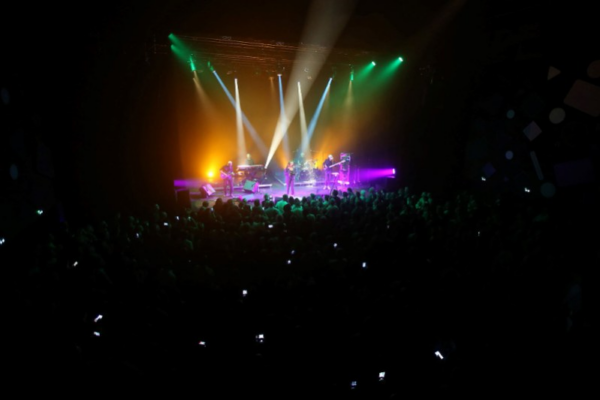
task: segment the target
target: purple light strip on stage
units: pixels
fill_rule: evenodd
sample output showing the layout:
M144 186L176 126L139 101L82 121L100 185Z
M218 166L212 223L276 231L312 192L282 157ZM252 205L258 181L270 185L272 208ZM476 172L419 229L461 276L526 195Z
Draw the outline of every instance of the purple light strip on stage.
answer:
M186 187L198 188L198 190L203 183L201 180L197 179L175 179L174 182L174 187L179 188L183 187L188 188Z
M395 177L395 168L383 168L379 169L365 168L361 168L360 172L361 176L361 179L368 181L370 180L374 180L385 177Z

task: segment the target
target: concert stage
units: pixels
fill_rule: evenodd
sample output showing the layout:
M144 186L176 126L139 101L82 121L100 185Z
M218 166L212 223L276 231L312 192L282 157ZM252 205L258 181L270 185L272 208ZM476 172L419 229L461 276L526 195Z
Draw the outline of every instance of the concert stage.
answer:
M219 179L214 182L208 182L197 179L184 179L174 181L174 189L177 202L181 204L188 204L185 196L189 196L189 204L193 210L197 210L205 200L211 205L220 197L224 202L232 198L235 202L245 200L249 202L258 199L262 201L266 193L275 201L279 200L286 192L285 183L276 179L272 179L259 183L257 191L255 187L250 190L246 189L242 182L235 182L233 196L225 196L222 183ZM293 197L306 197L314 194L321 197L331 194L333 189L337 189L340 193L345 192L350 188L355 192L368 189L373 186L376 190L393 188L395 178L389 178L366 181L355 180L346 184L338 183L330 189L324 189L324 180L315 180L299 181L295 183L295 193Z

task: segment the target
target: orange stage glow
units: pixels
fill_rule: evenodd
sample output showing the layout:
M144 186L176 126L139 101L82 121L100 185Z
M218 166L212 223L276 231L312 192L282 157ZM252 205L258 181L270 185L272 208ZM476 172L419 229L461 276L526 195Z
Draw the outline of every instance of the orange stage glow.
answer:
M220 180L218 170L230 160L237 166L238 143L235 108L216 79L212 74L198 74L192 83L188 78L177 86L175 111L177 118L182 177ZM308 147L315 153L305 154L306 159L316 160L318 169L328 154L333 154L337 160L340 152L353 152L365 145L371 145L378 140L377 132L387 125L386 107L381 107L385 101L385 86L376 90L365 83L335 81L331 86ZM279 98L274 80L263 76L245 75L240 71L239 79L243 84L239 93L244 114L268 148L271 144L280 114ZM303 104L307 122L313 117L328 79L315 78L312 90L306 94ZM295 156L295 151L301 147L301 121L298 113L290 123L287 133L290 146L290 158ZM247 146L246 152L250 153L257 164L264 164L267 160L267 154L261 154L246 126L244 126L244 139ZM274 169L283 169L289 160L284 151L282 142L274 155L271 165ZM224 75L223 82L233 96L236 90L233 78Z

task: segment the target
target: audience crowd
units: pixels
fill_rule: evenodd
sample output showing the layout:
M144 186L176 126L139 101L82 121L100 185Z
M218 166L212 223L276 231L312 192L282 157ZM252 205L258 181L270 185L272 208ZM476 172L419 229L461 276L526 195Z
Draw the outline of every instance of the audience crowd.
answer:
M370 189L355 192L351 188L331 195L254 200L205 200L199 209L164 210L156 204L127 215L118 213L82 224L50 223L17 243L5 242L1 250L6 277L4 290L10 299L5 321L10 375L33 383L43 378L70 387L74 381L103 386L121 382L151 385L170 381L194 387L198 394L272 395L279 398L322 394L331 397L397 398L411 394L473 391L485 395L521 387L570 388L584 384L587 322L583 312L583 279L600 258L581 222L561 208L518 197L484 198L467 191L447 196Z

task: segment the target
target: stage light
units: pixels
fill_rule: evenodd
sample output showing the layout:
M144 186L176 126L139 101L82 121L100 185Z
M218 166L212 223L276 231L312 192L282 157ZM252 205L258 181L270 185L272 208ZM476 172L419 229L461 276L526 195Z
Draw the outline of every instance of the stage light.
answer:
M372 60L371 65L376 66L376 62L374 60L373 62Z
M404 61L402 57L398 57L399 62L402 63Z
M214 173L213 171L209 171L207 175L208 175L209 179L210 178L214 177Z
M193 59L193 55L190 55L189 64L190 62L190 67L192 72L196 71L196 69Z

